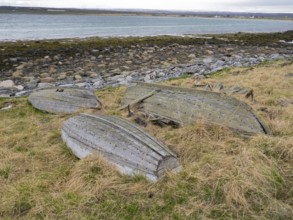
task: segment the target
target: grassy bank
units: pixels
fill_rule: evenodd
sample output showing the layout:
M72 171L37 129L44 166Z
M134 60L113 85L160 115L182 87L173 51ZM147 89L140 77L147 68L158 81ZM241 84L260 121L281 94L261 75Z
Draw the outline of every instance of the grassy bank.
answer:
M14 108L0 111L0 219L54 219L58 218L71 219L234 219L292 219L293 213L293 96L293 60L288 60L261 64L253 68L226 69L205 80L207 83L222 82L226 85L236 85L253 88L255 93L255 103L245 99L264 119L273 131L273 136L256 136L249 138L244 138L224 128L206 125L198 121L189 126L176 129L168 127L162 128L149 124L145 129L176 152L184 170L178 174L170 173L156 183L150 183L140 176L132 177L121 175L109 164L101 158L94 156L79 161L66 147L62 142L60 132L63 122L70 116L59 116L42 113L29 105L26 98L10 99L0 99L0 108L10 105ZM104 89L96 92L104 104L102 114L125 115L117 110L123 96L125 87ZM163 84L191 87L194 79L186 78L165 81Z

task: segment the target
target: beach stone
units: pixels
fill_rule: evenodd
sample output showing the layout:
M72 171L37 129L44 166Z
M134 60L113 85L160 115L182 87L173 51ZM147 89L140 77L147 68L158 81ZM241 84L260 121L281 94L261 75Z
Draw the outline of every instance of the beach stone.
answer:
M79 75L75 75L74 78L76 80L81 80L83 78Z
M242 65L242 63L240 62L235 62L231 65L237 67L243 66Z
M64 72L60 74L57 78L58 80L62 80L66 79L67 76L66 73L64 73Z
M58 55L56 55L52 58L54 59L52 60L59 61L59 59L60 59Z
M277 53L275 54L273 54L269 57L272 59L280 59L284 57Z
M99 89L103 87L104 87L104 81L103 80L99 80L97 81L93 84L93 86L94 88Z
M55 79L51 77L45 77L47 78L42 78L41 81L43 83L51 83L55 81Z
M29 102L36 108L43 111L56 114L71 113L77 112L84 108L98 108L102 106L99 101L93 92L89 90L78 88L72 88L56 87L52 88L42 89L32 93L29 97Z
M53 87L54 87L54 84L50 83L39 83L37 87L40 89L48 88Z
M0 83L0 87L7 88L11 88L15 86L14 82L11 80L4 80L6 81L1 81Z
M203 59L204 64L208 65L212 63L213 62L213 58L212 57L208 57Z
M196 58L196 55L195 54L192 54L188 55L188 58Z
M125 78L127 82L131 82L133 79L133 77L132 76L128 76Z
M209 55L213 55L214 53L214 52L210 50L206 50L206 53Z
M119 68L117 68L111 71L111 72L116 74L121 73L121 69Z
M24 86L20 85L18 85L13 88L15 88L19 91L22 91L24 88Z
M22 70L18 70L14 72L13 71L12 77L15 78L20 78L24 75L23 74Z
M94 78L98 76L99 75L95 73L97 72L89 71L87 71L86 75L87 73L87 77L88 76L92 78Z
M226 51L230 52L235 50L233 49L235 48L226 48Z
M41 78L45 78L50 76L50 74L48 73L41 73L40 76Z
M5 98L14 96L17 91L17 89L15 88L8 88L0 87L0 98Z
M119 75L114 75L116 76L108 77L107 80L110 81L114 82L121 81L122 78L123 80L123 76Z
M54 74L58 71L57 70L55 65L51 65L53 66L50 66L48 73L49 71L49 74Z
M80 88L85 88L87 85L87 83L76 83L76 86Z
M98 77L98 74L96 73L91 73L90 76L90 78L94 78Z
M15 63L19 60L16 58L9 58L9 61L13 63Z
M225 62L221 60L217 60L215 64L213 64L213 68L214 66L215 68L217 67L221 67L226 64L225 63Z
M151 76L148 74L144 77L144 81L147 82L151 82Z
M159 78L164 77L165 77L166 74L163 72L159 72L158 77L161 77Z
M221 67L218 67L211 69L210 73L213 73L221 70L225 68L223 66L219 66Z
M91 61L95 61L97 58L94 56L93 55L90 59Z
M75 86L75 84L73 83L65 83L67 84L62 84L58 86L61 87L74 88Z
M36 88L38 85L39 81L37 80L33 80L29 81L30 82L25 83L24 87L27 89L31 90Z
M22 64L18 66L17 65L16 70L22 70L26 65L27 64Z
M25 91L22 91L15 93L15 97L20 97L27 96L32 92L28 90Z

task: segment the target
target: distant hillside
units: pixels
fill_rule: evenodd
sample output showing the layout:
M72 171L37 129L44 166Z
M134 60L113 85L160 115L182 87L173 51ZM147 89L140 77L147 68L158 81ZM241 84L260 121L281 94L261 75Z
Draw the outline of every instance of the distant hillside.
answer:
M238 18L255 18L282 19L286 19L293 20L293 13L267 13L233 12L207 12L185 11L173 11L165 10L131 9L115 9L111 10L99 9L84 9L62 8L51 8L29 7L20 7L4 6L0 6L0 13L18 13L41 14L74 14L97 15L108 14L139 15L164 16L183 16L181 17L190 16L213 17Z

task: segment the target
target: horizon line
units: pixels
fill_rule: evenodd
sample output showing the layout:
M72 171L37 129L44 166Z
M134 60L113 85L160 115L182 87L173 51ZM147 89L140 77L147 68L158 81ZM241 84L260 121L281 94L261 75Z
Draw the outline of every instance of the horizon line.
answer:
M251 14L255 13L262 14L293 14L293 12L262 12L242 11L212 11L198 10L170 9L160 9L140 8L96 8L92 7L94 8L84 7L86 8L78 7L72 7L74 8L66 7L51 7L37 6L33 6L13 5L0 5L0 7L12 7L29 8L33 8L52 9L65 9L84 10L99 10L118 11L116 10L129 11L135 12L144 11L149 11L176 12L180 12L199 13L246 13Z

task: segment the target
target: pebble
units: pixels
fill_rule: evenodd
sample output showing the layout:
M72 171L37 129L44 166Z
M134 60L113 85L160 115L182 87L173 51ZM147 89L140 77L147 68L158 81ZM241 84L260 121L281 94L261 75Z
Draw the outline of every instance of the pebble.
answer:
M22 70L25 66L27 64L22 64L18 66L17 65L16 70Z
M12 78L20 78L24 75L23 74L22 70L18 70L14 72L13 71Z
M146 75L144 78L144 81L147 82L151 82L151 76L150 75Z
M15 86L14 82L11 80L7 80L3 81L0 81L0 87L7 88L11 88Z
M76 80L81 80L83 78L79 75L75 75L74 78Z
M104 82L100 80L96 82L93 84L93 85L94 88L98 89L103 88L104 84Z
M19 60L16 58L9 58L9 61L13 63L15 63Z
M39 83L37 87L40 89L49 88L54 86L54 84L50 83Z
M206 75L224 68L233 66L238 67L255 65L266 60L277 59L292 56L293 52L290 48L275 47L273 51L271 48L248 46L242 48L238 45L231 45L227 43L226 47L214 45L206 45L202 46L173 44L169 46L153 47L137 45L133 45L129 48L119 47L120 48L108 47L100 50L94 49L87 51L81 51L72 57L63 57L63 54L51 54L35 60L27 60L27 58L8 58L6 62L10 62L14 64L13 68L3 72L5 79L13 79L19 87L13 87L21 95L36 88L39 82L44 83L49 83L53 85L69 86L80 86L98 89L107 86L114 86L120 84L126 85L135 81L142 81L149 82L158 81L180 76L187 73L199 76ZM8 90L3 90L3 94L9 92ZM15 91L10 91L13 96Z
M213 58L211 57L206 57L208 58L204 58L203 61L204 64L208 65L213 62Z
M24 86L20 85L16 86L15 87L18 91L22 91L24 88Z
M41 78L45 78L50 76L50 74L48 73L41 73L40 76Z
M59 75L57 79L59 80L63 80L66 79L67 75L66 77L66 73L61 73L60 76Z
M20 97L27 96L32 92L30 90L26 90L26 91L17 92L15 95L15 97Z
M55 81L55 79L51 77L48 77L41 79L41 82L44 83L51 83Z

